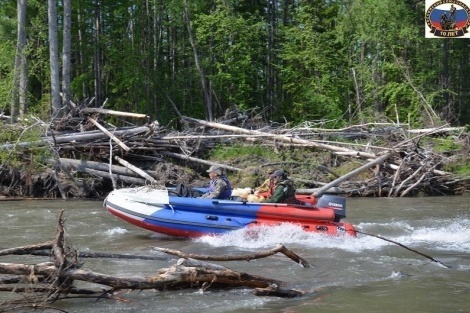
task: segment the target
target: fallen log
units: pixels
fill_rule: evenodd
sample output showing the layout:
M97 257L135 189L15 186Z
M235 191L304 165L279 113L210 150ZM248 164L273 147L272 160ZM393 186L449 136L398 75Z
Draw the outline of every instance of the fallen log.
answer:
M114 135L109 131L98 123L97 121L90 117L88 117L88 120L92 123L105 134L110 138L123 149L128 152L128 151L132 150L127 146L120 140Z
M320 188L312 194L316 197L318 197L321 195L327 190L331 188L336 186L342 182L354 176L359 174L368 169L378 164L382 163L394 155L398 153L394 151L381 156L378 158L368 163L367 163L343 176L336 179Z
M28 148L34 146L44 146L48 144L58 144L74 142L81 142L107 138L107 137L103 132L99 131L90 131L87 132L68 134L46 137L41 138L41 140L30 142L22 142L11 144L6 144L0 145L0 149L9 150L18 147L24 148ZM121 129L114 131L114 136L133 136L146 133L150 131L149 127L145 126L140 126L142 127L138 127L127 129Z
M210 265L207 266L187 267L179 265L174 265L171 267L158 270L156 275L147 277L131 276L122 277L100 273L84 269L69 268L59 269L51 262L32 265L27 264L5 263L0 263L0 274L29 275L44 276L57 277L61 279L76 280L108 286L114 290L121 289L134 289L138 290L147 289L167 290L185 288L194 288L195 284L203 282L211 283L217 281L218 285L224 285L234 287L257 287L265 288L271 285L283 285L283 282L241 272L236 272L225 268L219 270L211 269Z
M131 164L125 160L117 156L114 156L115 161L116 160L122 165L128 168L141 176L147 180L151 182L151 184L156 184L157 182L154 178L144 171L137 167Z
M171 152L164 152L164 154L168 156L191 161L203 164L210 165L208 166L216 165L222 168L223 168L234 171L242 171L243 169L238 168L222 164L212 162L192 157L184 155Z
M225 261L246 260L248 261L255 259L264 258L273 255L277 253L281 253L285 255L294 261L294 262L298 263L304 267L310 267L309 263L291 251L281 244L277 244L276 247L270 250L262 252L246 255L224 256L213 256L190 254L182 253L182 252L170 249L164 248L154 247L155 250L162 252L179 256L184 258L188 258L200 260Z
M250 130L237 127L233 126L226 125L213 122L209 122L188 117L183 117L183 120L199 124L210 127L222 129L239 133L265 135L281 141L289 143L302 144L309 146L331 151L336 154L340 154L353 156L367 158L376 158L375 154L358 151L336 146L319 143L312 141L296 138L284 135L280 135L264 133L260 131L254 130Z
M23 254L28 254L38 250L51 249L54 242L50 241L49 242L32 245L18 247L5 249L0 250L0 256L8 255Z
M419 179L405 190L400 194L400 197L403 197L407 195L408 193L409 192L424 180L425 177L429 174L429 170L428 170L424 173L423 173ZM437 164L436 163L433 167L433 168L437 166Z
M89 252L88 252L77 251L77 258L91 258L116 259L139 260L165 261L171 261L175 259L174 257L151 256L141 255L120 254L116 253ZM14 248L2 250L0 251L1 255L23 255L46 256L50 256L50 250L35 250L25 249L21 247L19 248ZM50 245L52 248L52 243Z
M136 177L124 176L126 175L113 174L111 175L107 172L85 168L77 168L78 173L79 172L86 173L92 176L103 177L103 178L114 179L118 181L121 181L130 184L141 185L146 185L146 180L141 178Z
M145 114L117 111L108 109L96 108L85 108L80 111L85 114L90 113L99 113L117 116L125 117L142 118L149 119L149 116Z
M56 235L53 241L40 244L0 250L0 256L9 253L22 253L31 252L36 248L48 248L53 261L33 264L19 263L0 263L0 283L2 283L0 290L12 293L36 293L34 298L23 296L21 301L17 299L0 302L0 311L6 308L11 308L11 304L32 305L43 304L61 299L67 299L69 294L75 293L111 297L118 290L122 289L129 290L155 289L160 291L177 290L184 288L199 288L203 291L209 288L236 288L240 287L253 288L256 295L265 296L294 297L303 295L305 292L285 288L286 283L278 280L242 272L237 272L223 266L189 258L181 258L171 267L157 270L154 275L142 277L138 276L118 276L106 274L80 268L84 264L78 261L80 254L70 246L65 235L63 215L63 209L59 215L59 220ZM280 252L306 267L309 266L307 262L279 243L273 250L243 256L246 260L270 256L275 253ZM105 286L111 289L104 290L77 289L74 285L75 281L80 281ZM215 257L205 256L206 259L218 259L233 260L240 257ZM187 255L177 250L160 249L159 251L171 252L180 255Z
M99 162L83 160L79 160L67 158L60 158L59 160L61 164L67 165L71 166L76 169L78 168L83 169L91 169L101 171L108 171L110 166L108 163ZM111 165L111 170L113 174L134 177L141 177L140 175L125 166ZM157 172L151 171L147 171L145 172L154 177L157 177ZM51 163L55 161L50 160Z

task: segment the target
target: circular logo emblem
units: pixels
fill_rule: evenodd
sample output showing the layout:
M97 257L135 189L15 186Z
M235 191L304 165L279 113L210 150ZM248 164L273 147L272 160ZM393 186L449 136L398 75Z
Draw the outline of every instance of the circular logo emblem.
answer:
M470 9L464 2L453 0L440 0L442 1L437 1L430 5L426 12L425 18L428 29L432 35L436 37L455 38L464 36L468 31L470 24L469 15L470 17Z

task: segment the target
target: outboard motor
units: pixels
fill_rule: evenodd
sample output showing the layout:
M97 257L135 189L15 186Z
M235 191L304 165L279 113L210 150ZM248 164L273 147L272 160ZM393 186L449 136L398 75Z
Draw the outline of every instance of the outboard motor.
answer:
M319 198L317 203L317 207L322 208L330 208L334 210L335 212L335 222L339 222L341 219L346 217L346 200L345 198L340 196L332 195L324 194L326 195L323 195Z

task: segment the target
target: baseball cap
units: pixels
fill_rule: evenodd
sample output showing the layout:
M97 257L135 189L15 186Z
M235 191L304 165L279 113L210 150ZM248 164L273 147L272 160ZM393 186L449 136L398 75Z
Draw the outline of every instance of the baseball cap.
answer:
M221 175L222 171L222 170L219 166L213 165L206 171L208 173L213 172L218 173L216 174Z

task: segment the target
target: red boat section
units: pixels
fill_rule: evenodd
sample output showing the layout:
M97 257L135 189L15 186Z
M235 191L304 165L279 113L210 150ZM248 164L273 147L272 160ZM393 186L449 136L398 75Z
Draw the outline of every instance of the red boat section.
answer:
M353 225L348 223L327 221L322 221L318 220L318 221L311 222L298 223L304 231L320 233L331 235L339 235L343 233L353 236L356 236L356 231ZM260 225L275 226L280 225L287 222L283 221L279 221L263 219L258 219L255 223L247 227L252 227L256 225ZM290 220L289 223L293 223ZM296 222L292 224L297 224Z
M354 226L351 224L340 222L334 222L335 216L334 209L329 209L325 208L319 209L314 208L302 209L293 205L285 206L281 204L273 204L268 206L264 203L257 213L257 218L254 225L266 225L270 226L279 225L287 222L300 225L305 231L309 231L323 233L331 235L336 235L345 232L350 235L356 236L356 232Z
M317 200L314 196L310 195L306 195L296 194L295 196L297 200L298 200L305 203L313 205L317 204Z
M334 221L335 217L334 209L326 208L319 209L312 207L305 208L305 206L299 206L284 204L275 204L277 203L269 204L263 203L259 208L256 215L258 220L262 219L263 220L288 221L292 222L297 223L307 222L313 220L321 220Z

